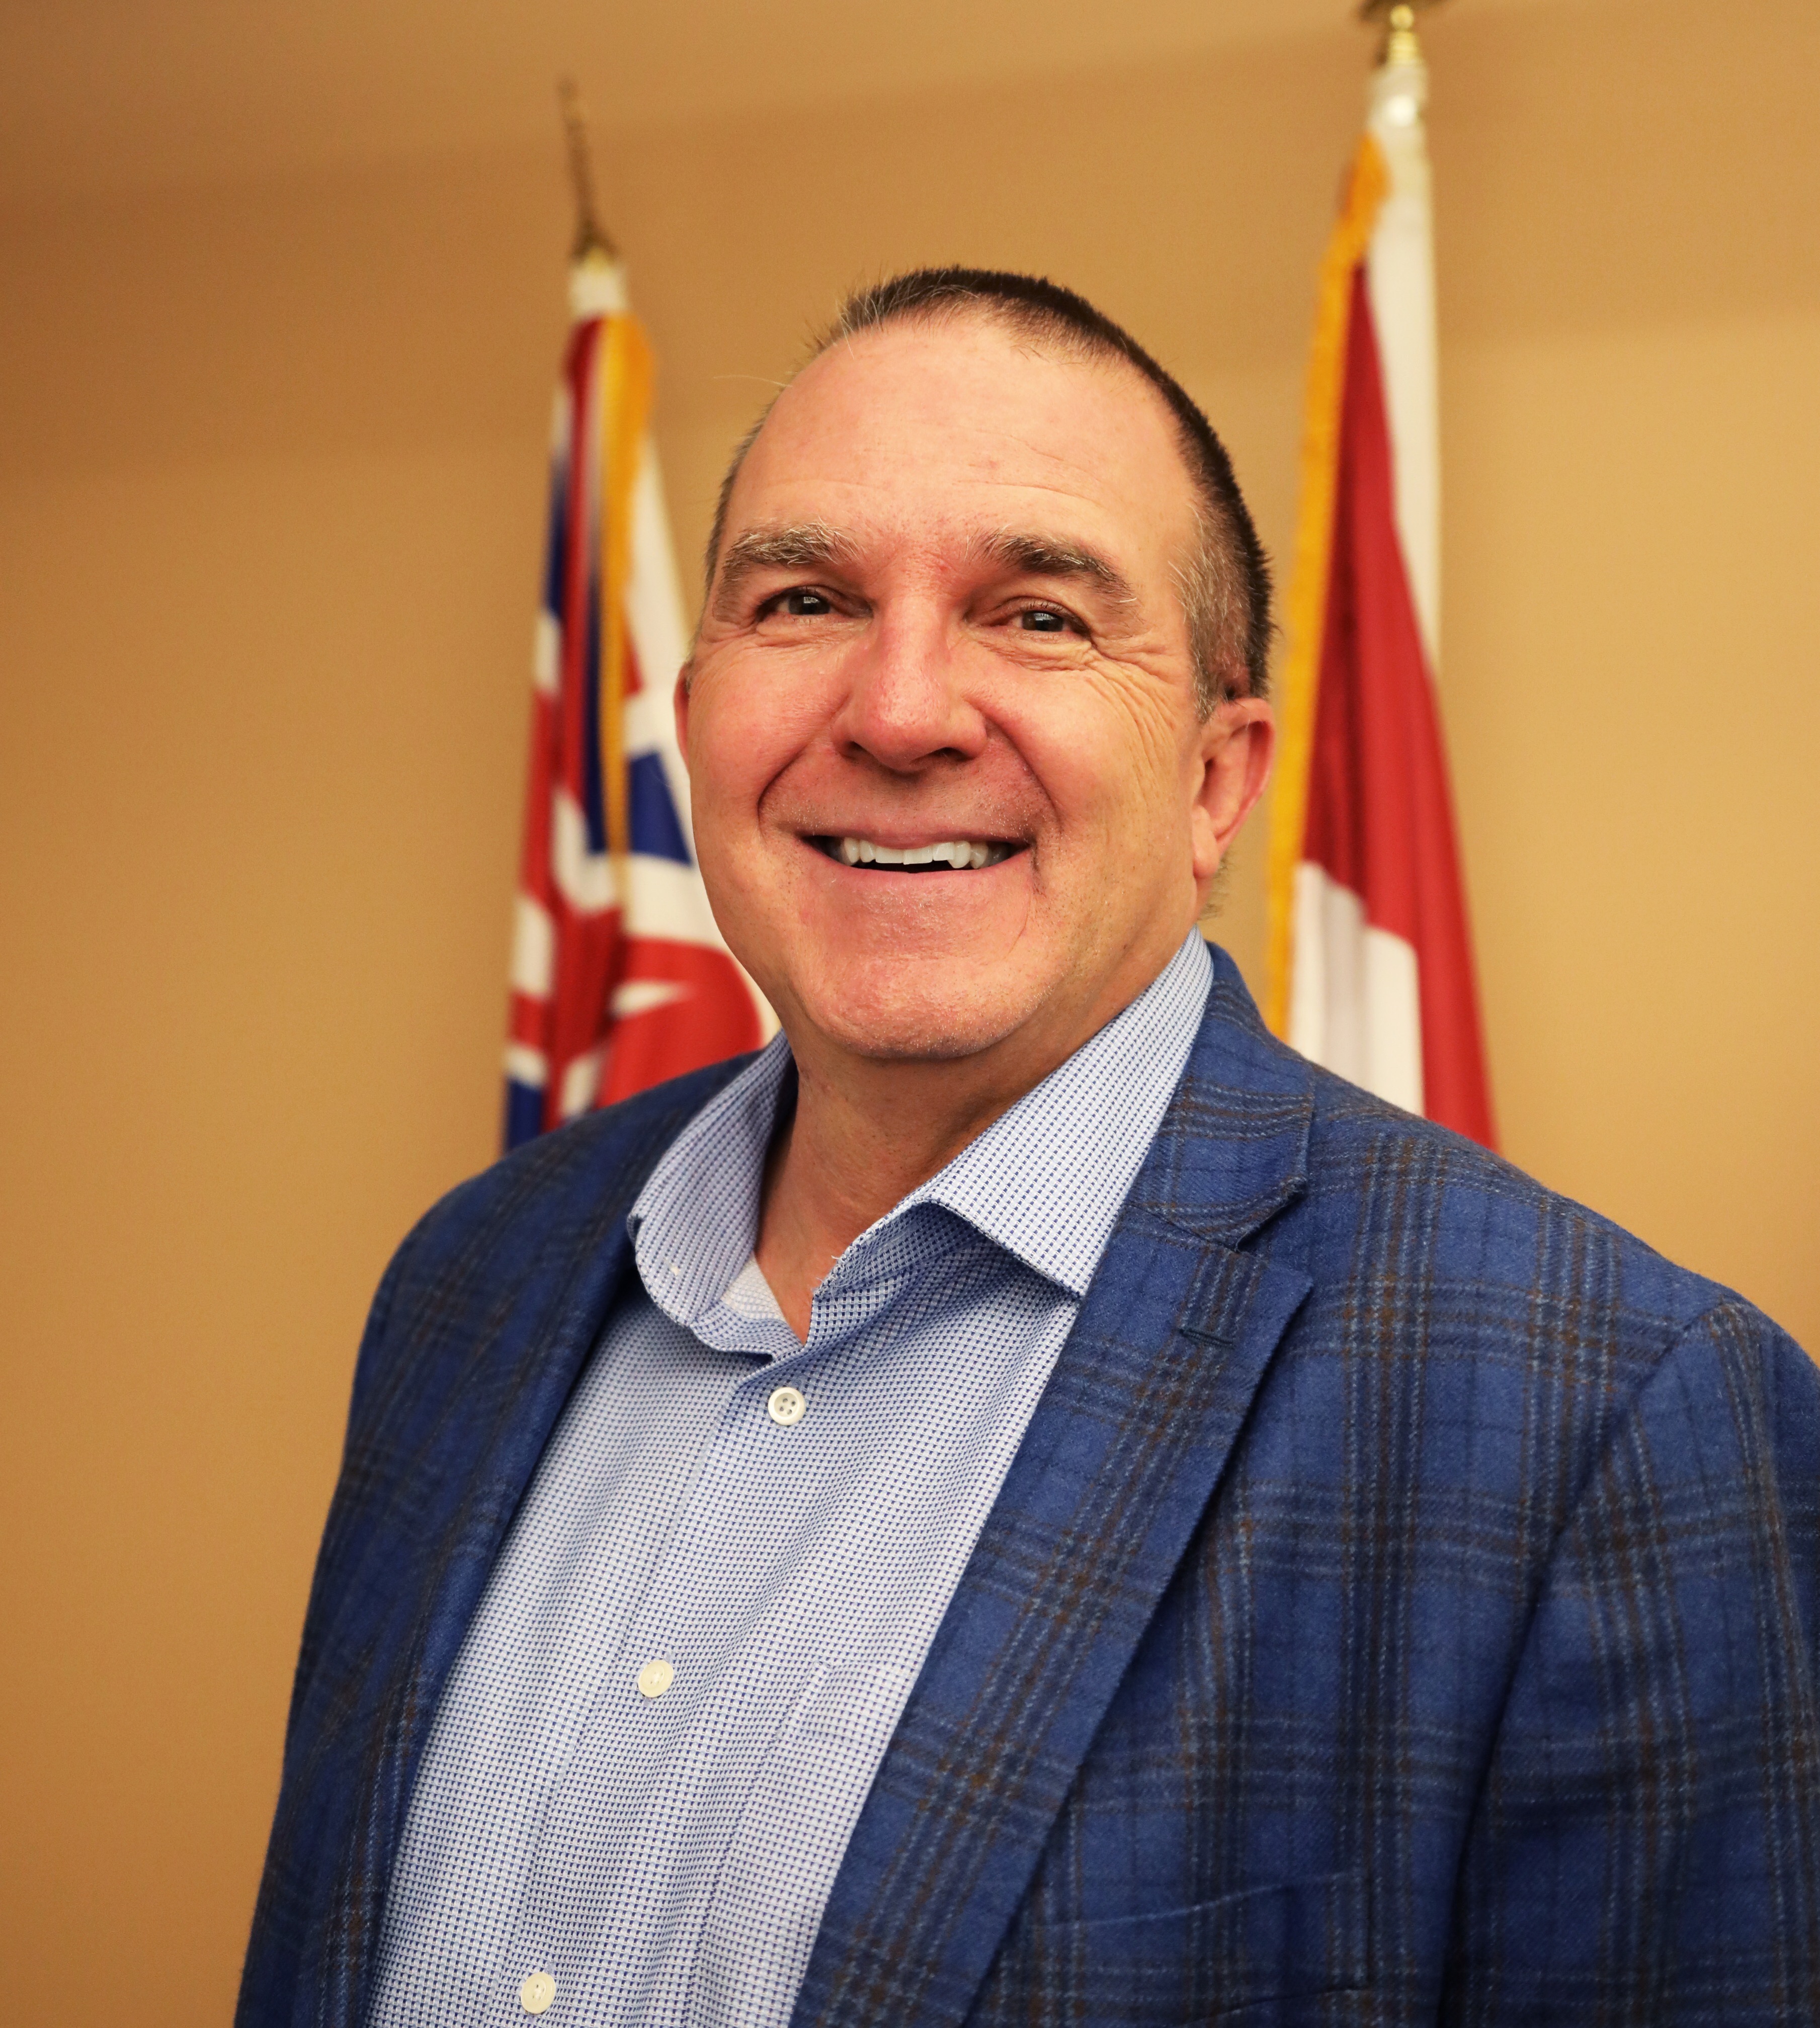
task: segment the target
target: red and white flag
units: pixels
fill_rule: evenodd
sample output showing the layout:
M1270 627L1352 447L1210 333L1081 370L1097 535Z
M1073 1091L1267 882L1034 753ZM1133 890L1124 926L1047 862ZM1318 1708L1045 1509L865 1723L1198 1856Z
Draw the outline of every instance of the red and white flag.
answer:
M509 1149L592 1108L758 1044L776 1028L770 1010L725 946L711 913L691 848L688 780L675 738L671 694L688 648L680 592L648 422L652 367L645 335L627 308L623 268L598 247L581 256L571 272L572 331L554 410L547 574L535 642L529 771L511 964L505 1138Z
M1430 176L1423 123L1427 76L1411 31L1396 28L1371 87L1367 122L1323 272L1308 390L1300 527L1289 601L1289 651L1280 688L1282 744L1271 819L1270 1019L1273 1028L1312 1060L1413 1112L1424 1114L1491 1146L1494 1138L1461 873L1436 695L1440 594L1438 435Z

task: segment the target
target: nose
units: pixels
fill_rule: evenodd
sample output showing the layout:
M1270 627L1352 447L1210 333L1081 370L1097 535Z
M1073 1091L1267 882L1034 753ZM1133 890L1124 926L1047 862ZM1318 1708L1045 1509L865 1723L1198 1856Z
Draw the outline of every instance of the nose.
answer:
M829 728L838 751L848 759L867 759L891 773L914 775L941 760L969 760L982 752L989 738L986 721L965 694L960 659L940 610L912 608L882 612L849 653L845 694Z

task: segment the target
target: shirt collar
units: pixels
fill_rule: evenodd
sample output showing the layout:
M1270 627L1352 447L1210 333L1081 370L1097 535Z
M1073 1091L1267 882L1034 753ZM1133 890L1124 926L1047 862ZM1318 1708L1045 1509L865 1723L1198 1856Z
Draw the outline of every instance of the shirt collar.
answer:
M921 1201L940 1203L1040 1273L1082 1299L1192 1051L1211 986L1211 965L1204 940L1195 930L1146 990L898 1206L899 1212Z
M1144 993L871 1230L872 1233L923 1203L940 1205L1075 1297L1082 1298L1190 1054L1211 982L1211 960L1197 929ZM785 1080L795 1067L782 1034L690 1122L655 1168L628 1217L641 1276L653 1301L679 1323L691 1329L732 1287L752 1258L764 1163Z
M702 1108L659 1160L627 1216L640 1275L653 1302L678 1323L690 1329L735 1282L753 1256L764 1164L786 1077L794 1077L794 1067L786 1037L780 1031L746 1068Z

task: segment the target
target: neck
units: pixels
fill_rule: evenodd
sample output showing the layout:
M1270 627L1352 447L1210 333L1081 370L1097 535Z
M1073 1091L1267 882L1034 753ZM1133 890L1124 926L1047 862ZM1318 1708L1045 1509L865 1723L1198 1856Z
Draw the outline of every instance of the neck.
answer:
M1042 1077L980 1076L971 1063L867 1061L829 1066L812 1048L798 1055L797 1101L793 1116L779 1127L768 1160L756 1253L760 1266L793 1330L806 1340L814 1290L853 1239L942 1168Z
M760 1267L793 1330L806 1341L814 1291L853 1240L940 1170L1139 994L1162 968L1160 964L1093 1009L1083 1009L1065 1034L1027 1035L962 1059L882 1060L856 1056L810 1028L801 1034L789 1023L797 1075L796 1108L776 1133L768 1158L755 1252Z

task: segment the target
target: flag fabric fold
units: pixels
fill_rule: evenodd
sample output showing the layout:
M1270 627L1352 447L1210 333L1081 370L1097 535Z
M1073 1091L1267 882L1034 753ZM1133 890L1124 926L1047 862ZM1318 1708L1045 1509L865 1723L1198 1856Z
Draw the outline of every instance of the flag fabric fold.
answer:
M1463 888L1435 687L1439 635L1439 473L1430 201L1422 117L1426 72L1408 43L1375 72L1367 125L1324 263L1309 376L1300 526L1289 604L1289 651L1280 685L1282 746L1271 820L1269 1016L1275 1031L1309 1057L1396 1104L1495 1145Z
M776 1027L769 1008L728 950L713 920L690 846L688 782L673 730L671 688L687 653L681 595L648 422L653 369L645 335L628 310L622 268L597 250L579 260L572 274L572 331L554 407L546 575L535 641L529 768L511 961L505 1137L509 1149L583 1112L760 1042Z

